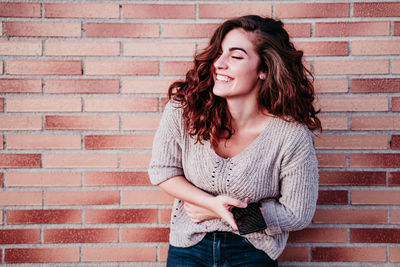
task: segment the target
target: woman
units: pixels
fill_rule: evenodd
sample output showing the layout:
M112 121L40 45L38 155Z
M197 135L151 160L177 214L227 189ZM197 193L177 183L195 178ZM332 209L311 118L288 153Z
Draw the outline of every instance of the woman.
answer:
M309 73L302 64L302 52L295 49L280 21L252 15L226 21L214 33L207 48L195 57L194 66L187 74L185 80L173 83L169 89L169 99L154 140L152 158L149 170L150 180L176 199L173 206L171 221L170 243L167 266L277 266L277 259L284 249L288 238L288 232L304 228L310 223L315 210L318 190L318 171L311 130L321 130L321 124L313 107L314 93L312 84L307 77ZM239 236L237 223L232 213L234 208L245 208L252 202L259 204L267 229Z

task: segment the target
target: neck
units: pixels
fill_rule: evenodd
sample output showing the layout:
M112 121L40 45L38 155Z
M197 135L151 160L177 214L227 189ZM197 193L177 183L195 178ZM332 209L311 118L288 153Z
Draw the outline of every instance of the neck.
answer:
M228 103L228 107L232 117L232 125L236 131L240 131L240 130L253 125L261 120L265 120L265 116L268 116L268 112L263 110L259 108L258 104L251 101L238 101L230 100L226 103Z

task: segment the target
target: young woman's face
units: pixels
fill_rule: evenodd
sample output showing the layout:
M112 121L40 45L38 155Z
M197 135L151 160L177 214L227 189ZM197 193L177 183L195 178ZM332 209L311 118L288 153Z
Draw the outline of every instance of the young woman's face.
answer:
M260 82L259 75L262 73L258 70L260 59L250 39L252 34L240 28L236 28L227 33L222 42L218 57L214 60L213 67L213 76L214 82L213 93L218 96L228 99L236 99L240 98L244 100L250 96L256 97Z

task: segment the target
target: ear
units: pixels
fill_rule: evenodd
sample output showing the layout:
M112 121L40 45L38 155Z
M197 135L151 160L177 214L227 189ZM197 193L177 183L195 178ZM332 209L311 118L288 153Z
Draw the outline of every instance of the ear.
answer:
M266 74L261 72L259 75L259 79L264 80L266 79Z

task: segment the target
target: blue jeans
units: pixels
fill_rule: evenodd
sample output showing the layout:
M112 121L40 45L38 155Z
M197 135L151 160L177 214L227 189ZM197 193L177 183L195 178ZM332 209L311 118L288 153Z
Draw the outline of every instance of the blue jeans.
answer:
M202 241L195 245L187 248L177 247L170 245L169 247L167 263L167 267L231 267L235 266L240 267L277 267L279 263L275 260L272 260L265 252L257 249L243 237L229 232L214 232L206 234Z

